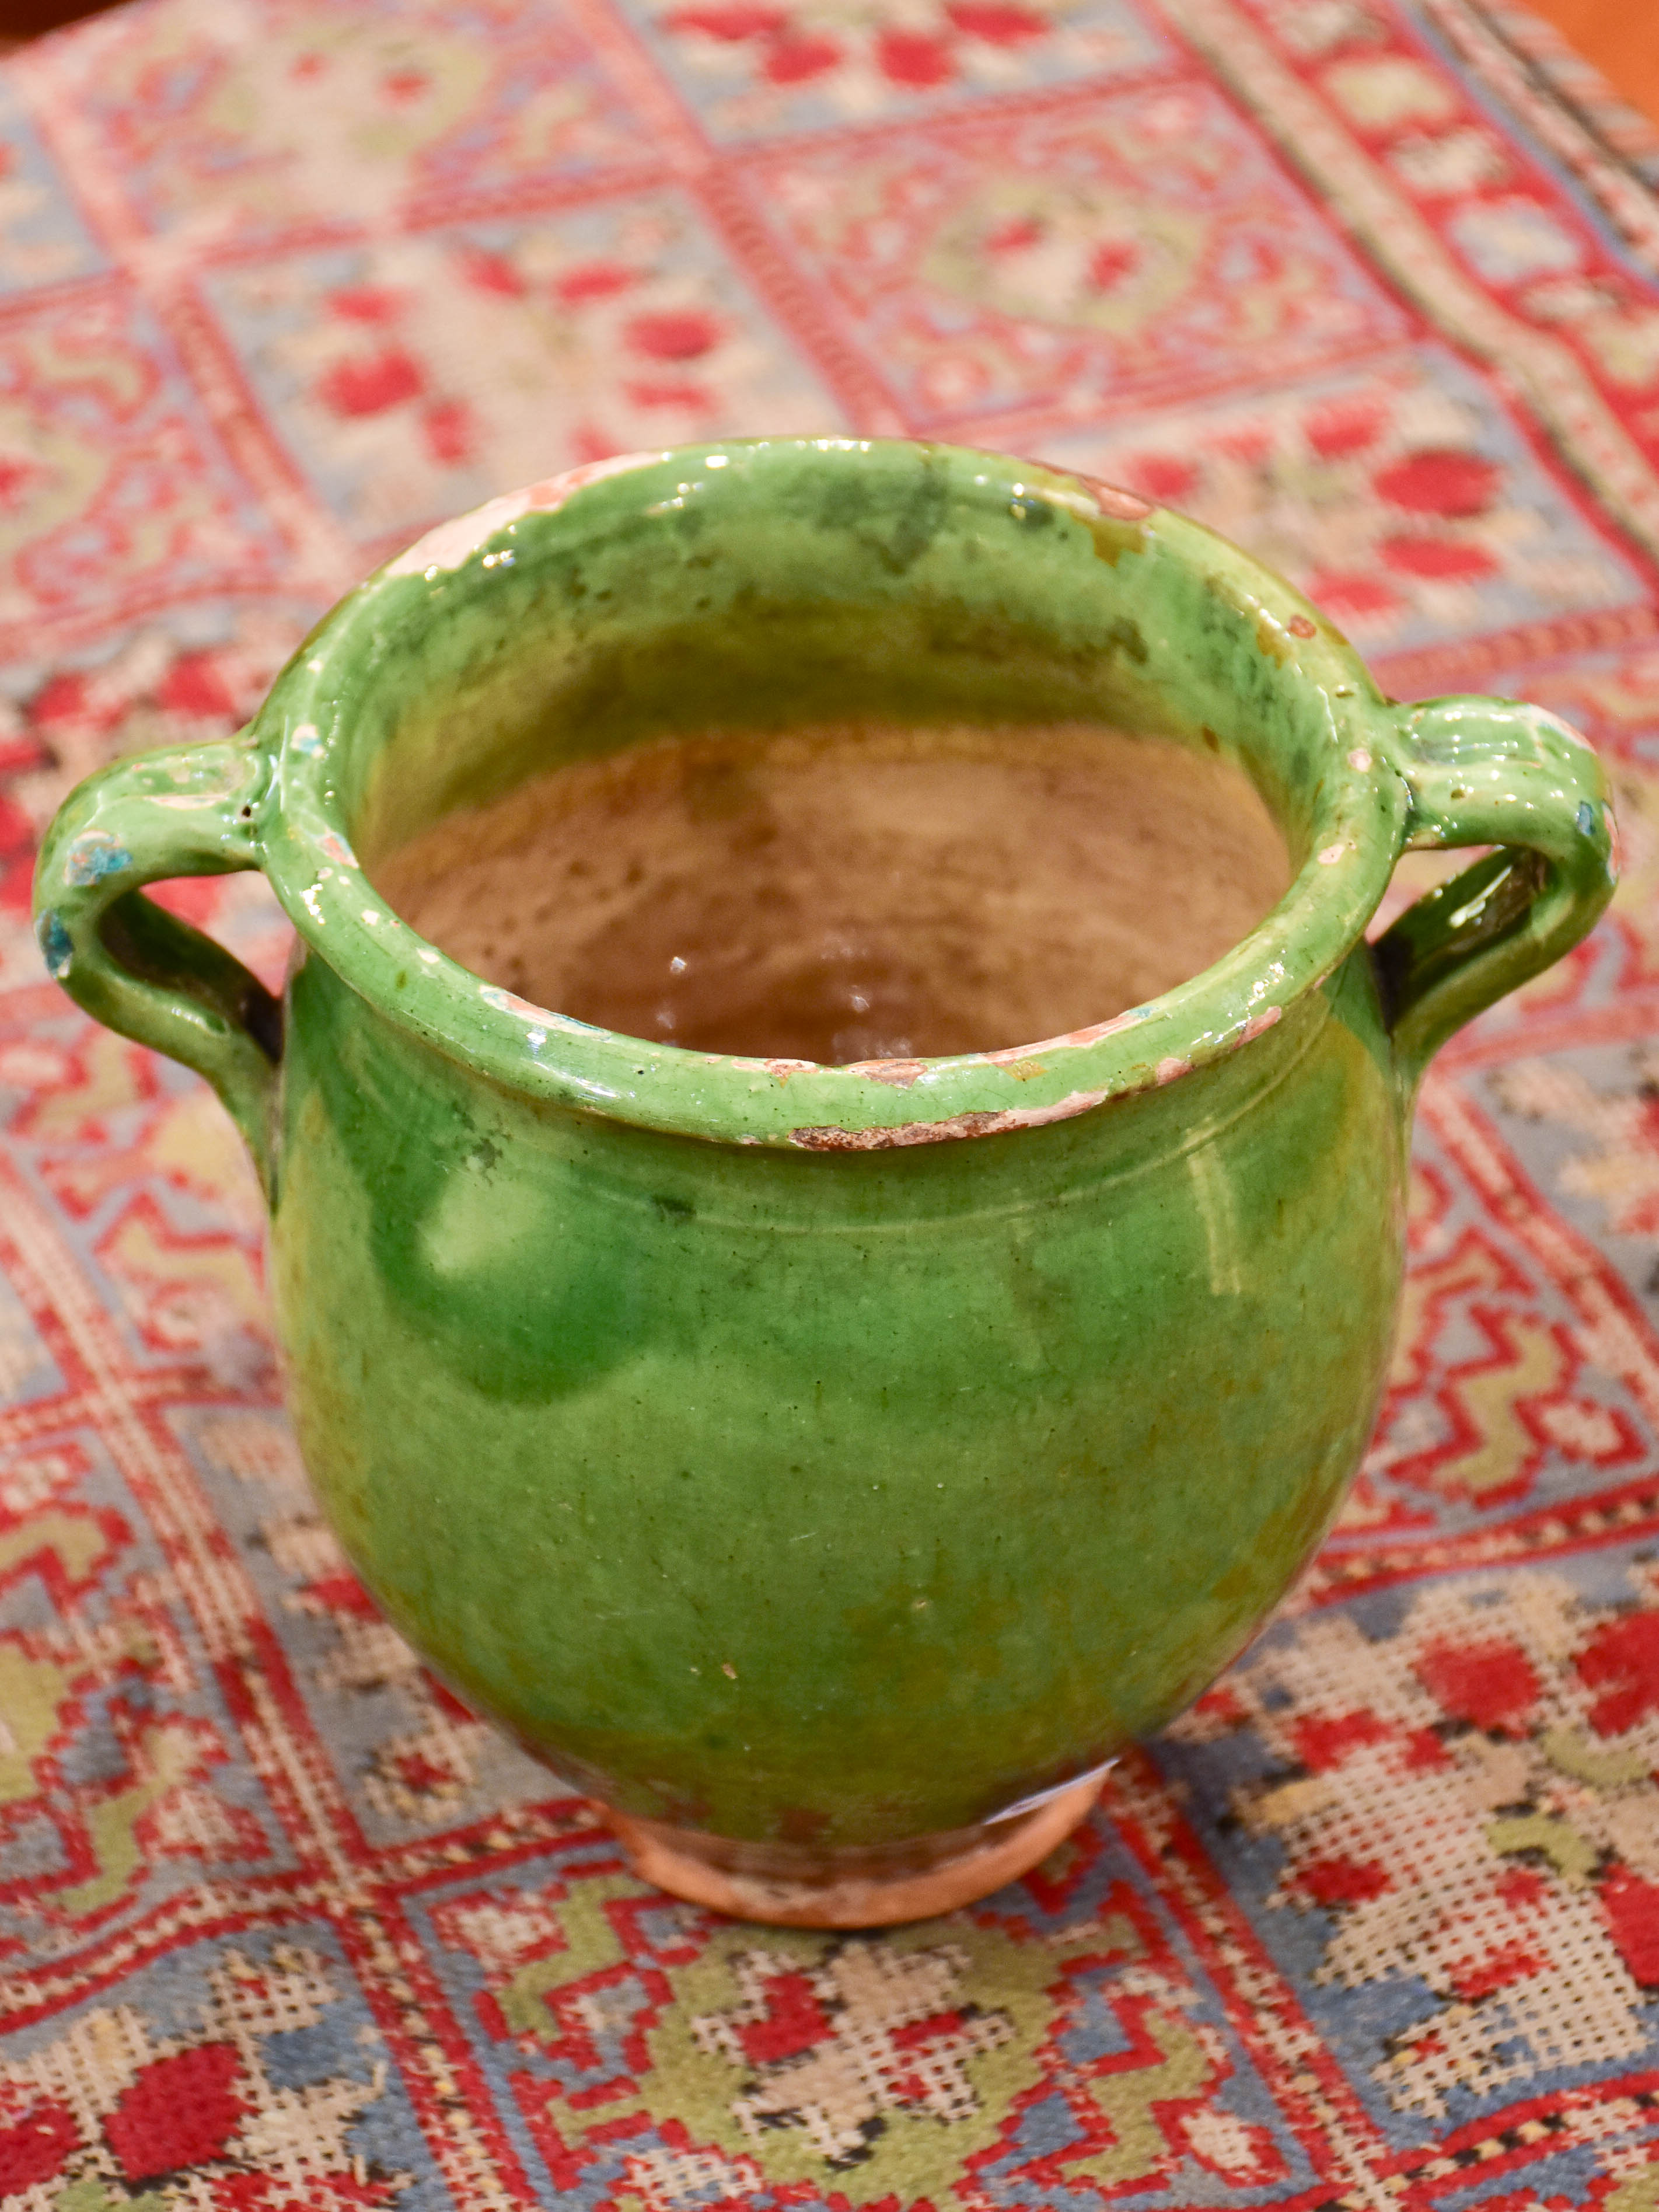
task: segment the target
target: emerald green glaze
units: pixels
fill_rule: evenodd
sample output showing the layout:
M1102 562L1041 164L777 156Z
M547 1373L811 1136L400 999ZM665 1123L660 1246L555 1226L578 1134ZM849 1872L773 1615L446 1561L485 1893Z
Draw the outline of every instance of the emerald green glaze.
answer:
M1574 945L1611 893L1610 817L1595 757L1547 714L1494 701L1387 703L1346 644L1296 592L1194 524L1074 477L951 448L827 440L743 443L617 462L514 495L433 533L327 617L239 740L115 763L71 796L43 852L36 890L48 965L84 1007L207 1074L248 1139L270 1197L274 1293L304 1456L353 1563L389 1614L457 1690L582 1787L620 1808L734 1837L865 1844L966 1826L1096 1766L1196 1695L1260 1625L1326 1528L1367 1441L1400 1291L1406 1139L1420 1070L1452 1029ZM1148 1006L1086 1030L998 1054L842 1068L702 1054L597 1030L483 986L386 911L362 869L412 832L559 762L671 731L809 722L872 711L890 719L1093 719L1215 748L1244 764L1285 829L1297 875L1280 906L1218 965ZM301 933L284 1010L228 957L139 895L158 877L260 866ZM1363 933L1404 846L1499 847L1367 949Z

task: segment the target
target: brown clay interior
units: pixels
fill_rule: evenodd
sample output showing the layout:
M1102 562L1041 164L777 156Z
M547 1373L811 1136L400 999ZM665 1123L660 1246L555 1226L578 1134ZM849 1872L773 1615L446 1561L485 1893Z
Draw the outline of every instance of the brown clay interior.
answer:
M544 774L486 808L449 816L374 866L375 888L396 912L478 976L537 1005L620 1032L702 1050L840 1063L1015 1047L1112 1018L1208 967L1251 932L1288 887L1284 837L1241 770L1204 752L1091 726L906 728L851 724L769 736L728 735L651 743Z

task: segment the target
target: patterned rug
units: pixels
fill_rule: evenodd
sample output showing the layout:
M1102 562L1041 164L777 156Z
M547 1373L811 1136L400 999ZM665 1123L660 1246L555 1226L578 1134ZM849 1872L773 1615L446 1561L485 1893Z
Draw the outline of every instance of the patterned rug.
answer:
M568 2206L586 2212L1085 2212L1207 2206L1659 2212L1659 144L1521 11L1496 0L149 0L21 53L0 72L0 2205L8 2212ZM1613 915L1570 963L1461 1038L1429 1084L1416 1153L1409 1294L1389 1399L1342 1524L1279 1623L1197 1711L1121 1769L1097 1819L1026 1881L954 1919L866 1937L765 1933L679 1906L630 1879L592 1814L446 1698L368 1605L314 1514L278 1407L252 1179L203 1086L85 1022L44 979L21 922L33 836L69 783L113 750L233 728L317 611L428 521L574 462L720 432L852 428L993 444L1079 465L1198 513L1303 581L1404 696L1490 687L1547 702L1593 734L1620 786L1627 872ZM257 883L187 885L175 903L275 973L283 931Z

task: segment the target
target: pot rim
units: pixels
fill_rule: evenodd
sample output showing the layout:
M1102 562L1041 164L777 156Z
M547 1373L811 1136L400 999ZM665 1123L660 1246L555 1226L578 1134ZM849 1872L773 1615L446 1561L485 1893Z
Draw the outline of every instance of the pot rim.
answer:
M741 439L614 458L505 495L429 531L351 592L313 630L278 680L252 728L272 764L258 814L261 865L304 944L389 1022L526 1097L665 1133L812 1152L872 1151L1000 1133L1066 1120L1129 1095L1154 1091L1248 1046L1320 986L1363 936L1404 843L1411 797L1401 767L1398 715L1347 641L1295 587L1201 525L1086 477L1008 456L904 440ZM1041 499L1073 520L1133 535L1129 552L1160 550L1196 571L1237 615L1255 619L1259 648L1274 665L1274 681L1302 690L1326 731L1330 762L1313 800L1309 854L1277 906L1221 959L1146 1005L1058 1036L970 1054L835 1065L709 1053L591 1026L489 985L424 939L376 893L353 852L330 757L352 713L349 693L365 647L425 606L474 562L485 568L574 509L586 526L665 498L695 501L716 471L817 456L829 467L896 448L968 470L989 501Z

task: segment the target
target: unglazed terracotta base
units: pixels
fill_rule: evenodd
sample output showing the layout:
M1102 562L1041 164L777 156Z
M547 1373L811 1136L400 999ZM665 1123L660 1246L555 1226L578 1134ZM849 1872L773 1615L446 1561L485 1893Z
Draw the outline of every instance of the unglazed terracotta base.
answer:
M776 1924L828 1928L865 1928L940 1916L975 1901L1036 1866L1086 1815L1098 1796L1104 1778L1098 1774L1074 1784L1030 1812L1008 1820L913 1839L896 1845L818 1851L810 1845L750 1843L676 1828L601 1808L638 1876L677 1896L737 1918Z

